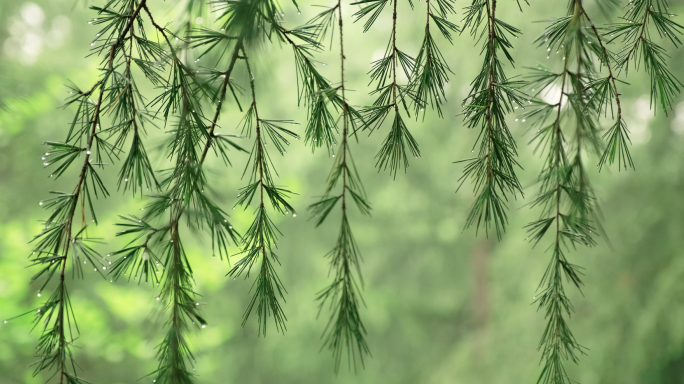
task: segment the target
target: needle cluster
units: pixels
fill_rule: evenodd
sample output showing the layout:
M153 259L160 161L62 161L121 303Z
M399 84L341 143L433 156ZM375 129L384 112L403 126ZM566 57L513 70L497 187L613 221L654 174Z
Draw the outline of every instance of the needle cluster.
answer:
M159 63L154 59L157 52L155 44L147 40L142 30L140 14L146 0L113 0L105 8L91 7L99 15L88 23L102 26L96 38L91 44L93 55L101 55L101 78L88 90L82 90L72 83L65 107L75 107L76 111L64 141L46 143L49 149L42 158L44 167L52 169L50 177L58 178L69 174L71 169L77 169L76 184L71 192L51 192L53 197L39 204L51 211L40 232L33 240L34 249L30 259L33 267L40 268L31 281L42 280L41 291L57 280L54 290L40 307L30 312L34 314L34 327L40 327L41 335L37 349L38 360L35 364L34 376L45 371L61 383L81 383L73 353L75 339L80 335L65 279L67 263L71 260L73 277L83 277L83 267L92 268L103 276L110 263L91 246L97 240L88 236L86 215L97 225L93 199L110 195L98 172L106 166L105 159L111 162L117 161L131 135L130 148L120 171L119 186L135 193L144 186L152 188L157 186L142 140L145 123L149 121L139 92L131 74L131 62L136 63L148 80L154 83ZM81 225L79 229L76 215L80 212ZM108 121L111 127L102 129Z
M463 30L470 30L471 36L482 43L483 64L477 76L471 83L471 90L463 102L465 123L469 129L478 129L480 132L471 152L478 150L477 157L459 161L465 163L464 172L460 179L462 185L467 180L472 180L476 197L466 221L466 228L475 225L478 231L481 225L488 235L493 224L499 240L505 230L508 220L506 203L509 196L523 195L522 187L516 174L516 168L521 168L517 160L517 146L506 121L506 115L519 107L523 107L526 100L520 90L523 82L510 80L503 71L505 63L514 64L511 52L512 47L511 38L517 38L522 31L496 17L497 0L474 0L467 9L463 20Z
M339 204L341 211L341 224L334 248L326 255L330 261L330 274L333 278L332 283L318 294L319 312L326 306L330 312L329 319L323 333L324 347L332 352L335 363L335 372L338 372L343 354L347 355L349 365L356 368L357 360L363 365L365 356L370 356L370 350L366 342L366 331L360 315L360 309L362 302L361 291L363 284L360 266L361 255L353 235L348 216L347 206L348 198L353 201L362 214L369 215L371 209L352 158L349 142L350 138L355 135L355 126L365 127L366 123L361 114L348 103L346 95L345 73L344 69L345 53L342 11L342 2L338 1L336 5L321 12L306 25L312 27L312 41L319 46L329 30L334 31L334 25L338 24L338 31L340 55L340 84L330 88L326 83L326 79L321 76L317 95L313 94L313 89L307 90L310 102L310 115L315 117L319 110L325 110L324 131L339 131L338 124L341 120L341 145L337 151L331 149L339 143L333 139L328 150L335 159L327 181L327 186L319 201L309 206L318 227ZM298 69L298 73L302 73L311 61L312 57L307 57ZM314 75L319 74L310 70L307 74Z

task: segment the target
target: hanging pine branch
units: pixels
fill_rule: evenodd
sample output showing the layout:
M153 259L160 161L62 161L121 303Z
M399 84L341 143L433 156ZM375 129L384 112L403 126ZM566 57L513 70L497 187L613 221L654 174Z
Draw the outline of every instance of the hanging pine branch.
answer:
M598 55L608 69L609 75L606 79L598 80L594 87L599 97L599 102L612 106L609 99L614 99L617 107L617 116L615 124L604 134L607 146L599 162L599 169L607 163L612 165L617 157L619 169L634 166L628 147L629 133L626 124L622 119L622 111L611 62L616 71L623 71L628 74L630 63L638 70L642 65L650 79L651 106L655 111L659 102L666 114L671 109L674 98L680 94L682 83L667 69L666 60L668 56L663 48L652 40L650 26L654 27L661 38L666 37L676 48L681 42L678 36L684 31L684 27L672 20L673 15L669 13L668 4L665 0L636 0L629 3L627 13L621 18L626 22L614 24L603 36L609 38L608 43L618 40L624 45L617 53L609 54L600 38L596 29L586 16L601 47Z
M286 29L280 23L273 21L272 26L279 39L292 47L294 55L298 92L298 105L307 104L307 124L305 132L305 143L311 146L313 151L324 146L332 157L334 152L333 147L339 143L335 137L339 135L338 120L333 116L343 109L345 103L339 91L340 85L335 85L317 69L317 64L326 65L315 59L314 53L321 51L324 46L323 42L329 32L333 31L336 20L336 6L321 12L304 25L291 29ZM365 128L365 122L362 117L361 112L347 104L347 114L357 126L356 130Z
M293 192L275 184L276 167L267 149L270 143L282 156L291 138L299 136L285 127L293 122L261 118L252 66L260 44L275 37L293 49L299 102L308 108L305 141L314 151L324 146L334 161L322 198L309 207L319 227L339 205L342 220L335 245L328 254L333 281L317 297L321 309L329 307L329 319L323 333L323 347L331 349L337 373L344 353L351 367L370 355L360 311L363 286L360 251L353 236L347 208L349 198L367 216L371 209L352 158L350 140L359 130L378 131L392 112L392 124L376 158L376 166L393 174L409 165L408 157L421 154L405 122L412 109L417 119L430 106L442 118L449 67L435 39L434 28L449 42L460 29L447 18L454 13L453 0L426 0L425 36L415 59L397 48L398 0L361 0L355 20L365 19L364 33L373 26L386 6L392 6L391 32L383 57L372 64L370 79L374 104L359 111L347 103L345 78L345 52L341 0L304 25L290 29L283 26L282 11L274 0L223 0L211 2L222 28L218 31L206 28L190 29L193 16L205 14L204 0L191 0L180 6L185 25L174 31L156 22L146 0L106 0L104 7L90 7L99 15L89 23L102 27L90 47L101 59L101 78L86 92L73 85L66 105L78 108L64 141L46 143L50 149L42 159L56 179L73 167L79 174L72 193L56 192L40 205L52 210L41 233L35 237L31 264L40 268L31 281L41 281L40 293L56 279L54 291L40 307L33 310L35 327L42 326L34 374L49 373L52 381L81 384L73 354L78 330L65 279L68 258L72 263L72 275L81 277L89 262L97 273L109 272L110 278L143 281L160 287L158 299L163 306L165 335L157 347L158 368L149 375L158 383L194 383L194 357L187 340L192 326L204 328L189 255L185 253L181 221L191 231L211 234L212 254L229 259L229 245L239 245L241 258L228 273L234 279L257 268L251 299L243 315L243 327L254 310L264 336L271 315L277 331L285 332L285 288L277 273L279 232L265 205L281 214L297 216L288 199ZM595 193L585 163L588 155L599 155L598 168L617 161L619 169L635 166L628 148L629 132L624 119L618 76L631 65L649 74L652 109L659 104L667 114L684 85L668 70L666 49L656 43L656 34L678 48L684 27L674 21L666 0L631 0L621 22L604 31L593 24L582 0L569 0L567 16L554 20L536 42L559 55L564 68L559 73L541 64L528 80L511 81L504 72L506 61L513 66L511 41L522 32L497 18L497 0L473 0L464 17L465 27L482 46L484 63L463 103L466 126L479 129L477 157L468 159L460 182L473 181L476 198L465 225L495 229L499 239L507 227L507 198L523 194L516 172L517 147L504 118L517 107L529 108L519 118L533 122L535 148L545 156L538 193L530 205L541 210L541 217L527 226L533 245L549 237L551 258L534 299L549 321L539 344L544 365L538 383L571 384L564 365L585 353L567 324L574 309L566 294L564 279L581 288L581 268L567 260L568 251L579 245L594 246L596 232L602 233ZM243 176L249 173L248 184L239 191L237 205L256 208L253 222L241 238L218 203L203 167L210 152L230 165L229 150L245 151L230 136L216 131L228 91L242 113L241 88L231 76L243 64L249 77L248 102L239 126L246 137L254 140ZM113 264L94 250L85 217L97 223L93 198L109 196L98 170L122 157L117 186L125 192L155 191L142 215L122 216L117 235L130 237L130 243L115 253ZM168 128L165 155L172 166L155 175L144 145L146 129L158 121ZM322 74L315 54L323 50L328 36L331 44L340 36L340 82L335 84ZM149 101L140 93L138 72L160 92ZM599 122L610 112L611 125L602 135ZM215 68L199 68L199 60L217 59ZM157 42L148 39L145 23L152 26ZM610 52L610 42L623 42L618 52ZM519 89L529 89L534 102ZM81 228L73 227L80 212Z
M145 125L152 122L152 116L147 112L143 95L139 92L130 64L135 63L138 68L154 86L159 87L163 85L163 79L160 75L162 65L159 59L164 55L159 45L147 39L141 15L136 16L138 34L136 34L136 24L129 29L128 40L128 53L125 48L121 51L124 56L125 68L122 75L116 72L113 78L112 90L108 94L108 102L110 106L108 110L117 124L106 130L110 137L117 135L113 148L119 152L123 152L123 146L130 134L132 138L130 149L120 171L117 185L125 191L129 189L135 194L139 189L141 194L144 185L146 190L153 189L159 189L159 184L156 179L145 149L142 138L145 133ZM121 25L126 19L118 20L114 11L106 8L91 7L99 12L100 17L94 24L107 23L109 18ZM119 1L122 10L129 6L129 13L135 9L137 1ZM117 7L115 2L111 8Z
M460 161L466 163L464 172L460 179L461 185L468 179L472 179L476 197L466 221L466 228L475 225L478 231L482 225L488 235L492 223L500 240L508 221L506 202L509 195L515 197L524 193L514 169L520 166L516 159L517 155L517 147L506 122L505 116L519 106L523 107L523 95L519 89L523 83L509 80L503 70L504 61L498 57L500 51L512 66L514 62L510 52L512 46L509 37L516 38L522 31L496 18L497 0L474 0L466 10L463 30L470 29L470 35L477 39L486 38L482 48L485 58L481 70L471 84L472 88L463 103L466 126L471 129L479 128L480 132L473 149L480 143L477 157Z
M277 173L266 147L269 141L282 156L285 152L285 146L290 145L287 137L300 138L297 134L285 128L284 124L295 124L290 120L266 120L259 117L253 74L244 45L242 55L249 77L252 101L241 122L243 134L250 138L255 134L255 141L244 173L250 172L248 184L239 191L237 204L247 209L251 204L255 196L257 196L257 206L254 220L242 239L241 244L243 257L234 265L228 274L235 279L244 273L246 279L256 263L261 260L261 265L253 286L253 296L243 316L243 327L252 312L256 309L259 325L259 334L266 335L267 321L272 315L277 332L284 332L286 318L280 303L286 291L275 269L275 263L280 264L279 257L274 251L280 232L268 215L266 208L264 197L268 199L273 209L284 215L291 213L296 218L296 211L286 200L293 192L275 185L272 173Z
M596 110L600 113L602 109L604 116L610 110L611 116L615 118L614 124L603 134L603 138L607 140L607 145L599 161L599 170L606 162L613 164L617 155L619 170L623 167L634 167L627 145L629 138L627 126L623 118L621 101L614 70L615 65L598 30L591 20L582 3L578 3L579 10L592 32L597 44L590 47L602 65L606 65L607 77L598 77L586 85L589 91L593 94L591 102L596 104Z
M165 84L164 92L151 102L164 117L165 123L173 123L172 137L167 147L170 159L175 159L174 168L165 172L166 176L161 183L164 193L153 197L154 201L148 205L142 218L131 216L121 225L127 228L117 235L136 235L132 242L140 242L115 253L121 256L110 270L113 278L129 275L161 284L161 291L157 299L164 303L164 310L170 316L166 323L167 332L157 349L158 368L150 374L158 383L192 383L194 375L188 365L194 365L194 357L189 348L186 336L191 325L206 328L206 321L200 314L194 286L192 268L184 250L179 225L184 216L189 227L199 229L207 226L212 238L212 252L228 258L228 245L239 242L239 236L228 221L226 213L205 193L208 183L202 166L210 149L228 163L227 151L231 148L242 149L228 137L215 132L227 89L232 87L230 76L239 55L239 46L233 49L228 68L223 74L209 74L209 82L221 81L217 93L211 97L210 88L185 61L190 56L189 37L183 38L156 23L146 4L144 10L153 26L162 37L170 54L171 69ZM210 98L216 103L212 121L205 117L202 111L203 101ZM190 33L189 22L184 29L186 34ZM175 47L172 38L180 43ZM156 276L164 271L162 278Z
M83 277L83 265L89 262L100 275L107 267L104 259L90 246L98 240L87 236L86 209L93 223L97 223L92 197L107 197L109 193L96 169L105 167L103 160L105 156L111 161L121 152L130 126L134 127L132 148L120 174L134 178L140 188L144 180L149 188L155 184L140 136L135 115L141 112L135 107L140 96L130 75L130 66L133 45L147 44L145 38L134 35L135 23L140 28L139 13L145 1L123 0L109 2L110 7L118 12L94 7L100 17L89 22L104 25L91 45L94 53L104 53L101 79L87 91L82 91L73 84L65 106L76 105L77 111L64 141L46 143L50 148L43 158L45 167L54 169L50 177L58 178L72 167L79 167L77 159L83 159L73 193L53 192L54 197L40 204L53 211L45 222L43 231L34 238L35 246L31 258L32 265L40 268L31 281L44 279L38 294L57 276L58 282L53 292L40 307L27 313L34 313L34 327L41 326L42 332L37 349L38 360L35 364L34 376L44 371L51 373L50 378L61 383L85 383L78 375L74 354L74 341L80 333L69 295L65 278L67 262L71 256L72 276ZM100 129L105 113L112 116L112 128L104 131ZM82 225L80 229L74 228L79 204ZM111 144L107 140L118 133L116 144ZM121 60L125 68L123 73L118 72ZM152 68L147 79L154 79ZM141 57L142 67L147 64ZM123 112L127 107L132 113ZM97 94L96 102L91 98Z
M329 103L333 105L336 111L341 109L342 131L341 147L332 157L336 159L328 177L326 190L320 200L308 207L316 220L316 226L321 225L337 205L341 203L341 225L334 248L327 255L330 260L330 272L333 276L333 282L317 296L320 303L319 311L328 305L330 312L330 317L323 334L324 346L331 350L335 363L335 372L339 371L342 355L346 353L350 364L356 368L357 358L363 366L365 356L370 355L370 351L365 339L366 331L360 316L361 294L363 283L360 267L361 256L352 232L347 213L347 198L353 201L362 214L370 215L370 207L353 161L348 139L352 136L353 122L366 125L361 116L354 108L347 104L344 67L345 56L342 11L342 2L338 1L335 6L324 11L313 19L321 24L313 23L320 39L325 36L325 32L337 22L340 46L340 82L338 87L320 89L318 97L320 107L314 109L311 115L315 118L323 111L328 115L318 120L324 120L336 128L334 118L326 108ZM341 190L338 195L334 191L341 183Z
M369 85L375 84L371 95L377 95L373 105L364 109L362 113L366 122L366 127L371 133L380 128L390 113L394 112L391 128L376 156L376 168L385 170L389 167L390 172L395 178L397 171L401 168L407 169L409 165L408 154L416 158L420 156L418 145L408 129L399 110L401 105L409 118L408 103L414 103L424 108L425 101L417 99L416 95L409 85L400 85L397 80L398 65L407 79L412 79L416 68L416 59L398 49L396 44L397 22L398 17L397 10L398 0L362 0L351 5L361 5L361 9L352 15L359 21L368 16L363 28L364 33L370 29L378 18L386 5L393 4L391 35L383 57L372 63L372 68L369 73L371 79ZM420 84L414 86L419 88Z
M437 109L438 115L442 118L442 105L446 100L444 88L448 81L448 73L453 73L449 67L430 31L431 20L445 39L452 43L453 39L452 33L460 33L458 26L447 19L449 15L454 14L453 0L434 0L430 4L430 0L426 0L426 15L425 35L418 55L415 61L415 69L410 87L415 93L415 97L419 102L414 104L416 117L422 110L425 117L424 106L429 105Z
M671 108L675 97L681 93L680 87L684 86L667 68L666 61L668 57L664 48L654 42L652 38L652 27L657 31L659 37L668 39L676 49L682 43L678 36L683 34L684 27L671 19L674 15L670 13L668 2L664 0L634 0L629 2L628 9L622 18L626 22L614 24L611 29L603 35L610 36L609 42L620 40L624 46L615 55L616 66L618 70L628 72L630 63L638 70L642 65L650 79L651 107L656 109L659 102L665 113Z
M595 194L582 158L590 154L599 155L603 144L600 139L598 121L605 108L605 100L610 96L611 88L602 88L595 86L601 81L613 83L612 74L602 79L596 70L591 54L595 54L600 64L605 50L580 0L570 0L567 16L554 20L537 41L549 53L562 54L563 69L559 74L540 64L530 79L530 86L536 95L551 97L557 95L557 103L535 100L533 107L520 118L533 120L532 127L538 129L532 141L537 143L536 149L546 154L544 166L539 177L540 191L530 205L542 209L541 218L528 225L529 240L535 245L552 231L551 258L539 287L540 291L535 298L538 308L544 310L547 323L539 345L544 366L538 383L566 384L572 383L564 366L565 361L578 362L578 357L586 351L575 338L567 322L574 309L566 294L563 279L570 282L579 289L581 285L581 267L568 261L565 253L579 245L592 246L596 244L594 238L599 221Z

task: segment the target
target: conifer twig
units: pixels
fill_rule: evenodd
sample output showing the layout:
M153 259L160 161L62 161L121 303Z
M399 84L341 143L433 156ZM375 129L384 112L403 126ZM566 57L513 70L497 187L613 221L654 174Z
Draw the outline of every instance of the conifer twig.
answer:
M406 114L410 117L407 101L422 105L426 102L417 99L411 84L405 86L399 85L397 78L397 70L400 65L405 76L409 81L413 78L416 67L416 59L398 49L396 41L398 15L397 10L397 0L361 0L350 5L361 5L361 9L353 15L358 21L368 16L363 28L365 33L369 30L377 19L383 9L388 3L392 3L392 28L390 36L383 58L372 63L372 67L370 71L370 84L375 84L371 95L377 95L372 106L364 108L361 112L365 121L364 126L360 129L368 129L370 134L379 129L392 111L394 115L390 129L382 144L380 149L376 156L376 167L380 170L389 170L393 178L401 167L406 171L409 165L408 154L416 158L421 155L416 141L408 129L399 111L399 104L403 106Z
M510 81L503 71L502 63L498 56L498 51L502 52L510 64L514 63L509 51L512 47L508 37L517 37L521 32L516 28L496 18L496 0L473 0L472 4L466 9L463 30L470 29L470 34L476 38L481 35L488 37L483 44L484 62L479 73L472 83L472 88L463 103L466 126L471 129L480 128L480 133L472 151L480 143L477 157L460 161L465 163L465 168L460 180L459 189L466 180L471 179L476 197L466 221L466 228L475 225L478 231L481 225L488 236L492 223L500 240L508 221L506 204L509 195L516 197L518 193L523 196L522 188L514 169L520 166L516 159L517 153L517 146L505 120L505 115L519 107L523 107L523 95L519 89L523 83L519 81Z
M567 322L574 309L565 292L563 278L580 289L582 283L580 266L568 262L565 251L577 245L595 246L596 225L600 228L595 195L582 159L588 153L600 153L601 142L598 132L598 119L605 106L604 97L598 94L597 82L601 81L610 86L610 77L600 80L589 52L595 52L601 62L604 49L594 35L588 33L591 23L584 10L582 0L569 0L568 15L553 21L536 41L549 52L553 50L558 54L562 52L563 70L559 73L540 65L530 79L529 87L538 94L558 88L558 102L552 104L536 99L530 111L524 113L520 118L533 120L532 128L538 128L532 141L537 142L537 148L546 153L544 166L539 177L540 191L530 205L542 209L541 218L527 225L530 241L535 245L542 240L550 228L554 228L551 258L539 286L540 291L534 298L539 308L544 310L547 323L538 347L542 354L543 368L538 380L542 384L572 384L564 365L566 361L578 362L579 355L585 353L585 348L578 343ZM576 71L570 71L570 62L576 60ZM551 116L552 122L546 123Z
M366 331L361 319L359 311L362 300L360 290L363 286L360 265L361 256L349 223L347 209L347 197L351 198L363 214L369 214L370 208L352 160L349 145L351 115L350 111L351 107L347 104L345 80L345 65L344 34L342 12L342 1L338 0L337 4L331 9L338 14L340 57L340 85L338 89L342 104L342 142L328 179L328 184L322 199L308 207L317 221L317 226L322 224L334 207L341 201L341 225L335 246L327 255L330 259L330 272L333 276L333 283L318 294L319 312L328 304L331 314L323 334L324 346L331 350L335 363L335 372L339 371L342 356L346 350L350 365L356 369L357 357L363 366L365 356L370 355L370 351L365 339ZM330 196L341 177L341 193Z
M300 138L297 134L283 127L284 124L296 124L287 120L266 120L260 117L257 105L254 76L244 44L240 59L244 60L249 78L251 95L251 103L242 120L242 131L248 137L255 133L255 140L243 175L250 169L249 184L241 189L237 204L247 209L258 190L259 194L254 221L243 237L241 243L243 257L235 263L228 274L234 279L244 273L246 279L256 263L261 260L261 266L253 286L254 294L244 313L242 325L244 326L253 310L256 310L259 324L259 334L266 335L267 319L272 316L278 332L285 332L286 317L280 303L284 298L285 288L275 269L275 263L280 263L278 255L273 251L280 232L268 215L264 197L267 197L273 209L284 215L292 213L292 217L296 217L295 209L285 200L294 192L275 186L272 174L275 170L269 154L266 149L268 138L282 156L285 152L285 146L290 144L286 137Z
M150 10L145 6L145 11L154 27L167 43L172 57L172 72L169 84L163 95L155 99L151 104L160 104L159 109L168 117L174 106L181 106L180 115L170 148L171 156L176 155L176 164L171 173L162 183L166 193L155 197L155 201L148 205L146 214L139 220L124 218L134 224L120 224L130 228L117 235L138 234L137 239L146 239L141 245L130 247L116 253L122 255L110 272L116 277L130 273L152 276L152 281L162 281L161 293L157 299L163 301L170 316L167 322L168 330L158 349L157 355L159 362L157 370L150 374L158 383L192 383L195 375L187 368L187 363L193 364L194 357L190 350L185 336L191 323L204 328L207 324L199 311L199 302L195 302L195 296L192 270L182 245L179 224L185 213L189 224L199 227L202 221L209 227L212 237L212 248L219 251L220 256L228 256L227 246L232 242L237 244L239 236L227 219L227 215L207 197L204 191L206 181L202 167L210 147L215 146L224 157L226 143L214 132L235 63L239 55L239 48L234 50L228 69L222 82L211 126L207 127L201 111L201 98L206 96L196 78L196 73L184 64L181 53L188 50L189 44L184 40L181 48L174 47L169 36L170 32L156 23ZM168 224L160 228L151 227L149 221L162 219L168 213ZM164 278L159 280L156 276L160 264L164 270ZM152 248L157 248L163 256L157 257ZM240 149L233 142L227 144ZM188 24L186 31L191 31Z
M45 166L58 165L54 174L58 177L85 151L84 159L72 194L54 192L56 197L47 201L44 207L53 209L43 231L32 239L36 243L31 260L33 265L43 267L31 280L35 281L45 274L46 279L41 288L45 288L59 269L59 283L46 302L35 311L34 327L42 322L42 333L37 349L39 359L35 364L34 376L45 370L54 371L50 378L58 376L60 384L65 383L76 384L85 382L78 375L72 349L75 336L79 331L65 282L66 266L71 251L73 268L73 274L83 276L81 262L96 265L100 256L87 243L94 241L87 236L85 220L85 204L87 200L93 222L97 223L91 200L91 187L96 195L98 191L106 197L107 191L95 170L94 165L103 166L100 162L93 164L91 155L96 148L98 153L92 156L100 158L100 150L110 154L115 151L98 133L101 118L103 98L108 89L107 82L115 71L113 65L117 51L131 28L145 0L128 16L122 16L123 27L109 48L105 64L104 77L95 83L89 91L83 92L74 87L76 94L67 101L67 105L78 103L79 109L64 143L49 143L52 152L45 155ZM80 198L83 220L82 228L73 236L73 223ZM91 109L89 96L99 88L98 100ZM86 140L86 146L82 148L76 144ZM98 268L94 267L95 272L103 273ZM82 126L75 130L77 123Z

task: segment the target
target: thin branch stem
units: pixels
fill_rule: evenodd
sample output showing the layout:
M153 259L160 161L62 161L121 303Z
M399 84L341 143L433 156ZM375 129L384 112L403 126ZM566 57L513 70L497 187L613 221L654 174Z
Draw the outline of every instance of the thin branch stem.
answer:
M87 143L87 149L84 160L72 198L74 202L71 207L67 220L60 242L63 249L64 256L60 276L61 285L65 284L65 272L71 240L71 235L74 215L78 200L81 193L90 159L90 149L94 140L99 119L102 101L105 90L105 82L100 80L87 92L83 95L88 95L94 91L97 86L100 86L100 91L91 124L91 127ZM142 0L140 5L134 11L124 29L111 46L109 50L109 54L106 66L112 71L116 48L122 41L125 36L131 28L136 17L146 2L146 0ZM60 352L61 357L59 365L60 371L60 383L68 376L64 360L65 352ZM67 345L63 320L60 324L60 341L59 348L63 350ZM59 300L60 312L64 313L65 300Z

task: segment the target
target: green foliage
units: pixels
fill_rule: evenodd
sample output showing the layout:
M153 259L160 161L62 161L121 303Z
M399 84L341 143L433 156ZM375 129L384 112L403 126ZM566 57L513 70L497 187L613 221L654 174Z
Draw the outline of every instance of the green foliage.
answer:
M580 288L585 279L581 267L568 261L569 251L598 245L595 236L604 234L600 210L585 162L597 155L599 170L617 161L619 169L634 167L622 94L625 84L618 75L643 66L650 82L651 108L659 104L667 114L673 110L682 85L668 65L669 57L661 42L679 46L683 27L675 22L665 0L633 0L620 23L605 29L594 26L582 0L569 0L567 15L552 21L536 43L562 56L562 72L539 64L527 78L508 77L503 68L514 63L513 43L523 32L497 18L497 0L474 0L465 10L462 29L447 19L457 12L451 0L426 1L418 52L414 57L398 48L397 40L408 14L398 15L398 0L371 0L352 3L359 8L352 16L368 33L384 16L385 8L391 8L391 29L384 53L368 70L371 105L354 108L346 98L355 77L345 78L345 53L351 56L341 0L303 25L293 28L277 2L270 0L214 1L190 0L180 6L181 24L158 23L147 0L108 0L102 7L90 7L98 34L90 44L92 56L99 56L99 79L86 91L71 83L65 107L76 111L63 141L48 141L42 164L59 181L77 175L72 192L53 191L41 204L50 213L32 242L30 264L36 270L31 281L53 292L45 302L30 312L40 332L34 375L61 382L82 383L74 356L79 331L64 275L70 259L72 277L84 277L84 266L113 282L123 280L149 283L158 292L164 334L157 345L157 368L147 376L159 383L192 383L196 381L192 328L205 329L208 317L201 313L198 290L206 289L194 274L187 233L211 236L211 255L229 261L229 277L256 275L241 325L256 311L259 334L265 334L271 316L277 332L286 332L285 287L278 247L283 241L278 215L295 217L296 193L276 183L279 168L292 172L291 163L281 165L271 146L283 157L296 134L291 120L267 120L260 116L275 98L268 92L260 92L258 105L253 69L276 73L277 65L257 66L260 56L276 41L292 49L295 75L290 90L307 112L303 142L314 150L324 147L333 163L322 195L309 208L317 228L340 211L341 224L332 249L327 254L330 282L316 297L320 313L325 308L329 316L322 336L324 348L331 350L336 374L344 354L355 369L371 355L366 330L369 323L377 327L377 317L361 317L363 283L360 246L369 236L347 210L348 199L364 215L371 215L370 199L360 181L366 167L356 168L349 142L353 138L362 150L357 134L389 128L375 159L377 169L388 170L392 178L422 153L408 123L412 117L426 119L428 107L447 118L451 56L442 50L466 29L479 45L484 58L463 102L465 126L478 132L476 157L467 160L458 187L470 179L476 195L464 226L496 230L498 240L509 227L508 204L523 194L518 149L507 115L519 108L526 110L518 118L532 123L532 141L544 160L536 193L529 205L541 214L527 226L528 238L534 245L549 238L550 260L534 298L547 323L539 344L543 365L538 383L573 383L565 362L576 362L588 350L576 340L568 321L574 309L562 280ZM143 214L120 216L118 236L129 242L105 257L97 251L102 240L93 236L98 219L97 199L110 196L106 168L118 161L117 189L147 199ZM207 167L208 154L231 166L231 151L249 153L243 173L248 183L237 191L236 206L254 210L242 237L228 219L218 178ZM241 136L216 132L226 103L235 101ZM334 83L318 58L339 39L340 79ZM148 152L152 130L164 131L163 144ZM202 16L216 18L217 28L196 27ZM438 237L451 236L451 228L442 222L435 226ZM609 17L612 0L595 4ZM610 51L613 41L625 45L616 52ZM403 208L409 201L382 205ZM403 230L401 238L414 234L411 229ZM254 140L247 151L241 143ZM80 212L81 228L74 226ZM230 266L230 256L241 257ZM243 215L232 221L241 225Z
M514 169L521 167L517 161L517 146L505 119L506 114L513 112L514 108L524 107L525 96L520 90L522 82L509 80L503 70L504 61L499 58L499 52L503 53L506 61L513 65L511 37L516 38L521 34L520 30L496 18L496 0L474 0L466 10L462 31L469 29L472 37L484 41L481 52L484 53L484 61L479 73L471 84L472 88L463 103L465 124L470 129L479 128L480 132L474 148L479 144L477 157L464 160L465 164L464 172L460 179L461 185L468 179L472 180L476 197L469 214L465 228L475 225L477 230L483 226L488 237L492 222L499 240L502 236L508 223L506 202L509 196L523 195L522 187Z
M261 260L261 266L253 286L254 294L243 316L243 327L256 305L259 325L259 334L266 335L267 319L272 316L277 330L284 333L286 318L279 300L284 300L285 289L276 272L274 263L280 263L279 258L273 249L276 245L280 232L269 217L264 202L264 193L270 202L273 209L283 215L291 213L296 218L296 211L286 200L293 192L276 186L273 178L274 166L266 147L269 141L282 156L285 152L285 146L289 145L288 136L299 139L297 134L283 127L282 124L289 123L294 124L290 121L278 120L265 120L259 117L253 75L244 47L242 47L243 56L249 76L252 101L242 120L242 133L249 138L255 136L253 147L243 175L249 173L248 185L241 188L237 204L248 208L256 194L259 193L254 221L241 239L241 252L244 256L234 265L228 274L235 279L244 273L247 278L256 262Z
M394 112L391 128L376 156L376 167L385 171L389 165L389 172L395 177L399 169L407 170L409 163L407 153L417 159L420 155L418 144L406 126L400 114L400 105L410 119L409 104L411 104L417 118L422 111L424 118L427 105L437 109L438 115L442 117L441 106L445 98L444 86L448 81L449 68L430 32L431 19L435 23L443 35L451 42L451 32L458 32L457 26L445 19L449 14L454 13L452 0L438 1L437 17L430 2L426 1L427 12L424 41L416 58L398 49L397 44L398 0L370 0L352 3L352 5L361 5L361 9L354 14L357 21L368 17L363 28L366 33L377 20L387 4L392 4L392 30L383 57L372 63L372 68L369 73L374 90L370 93L376 97L372 106L365 107L361 112L367 123L365 128L371 133L380 128L390 113ZM408 81L409 85L400 85L397 79L399 67Z
M547 384L569 384L573 382L564 365L565 361L578 362L579 355L584 354L586 350L575 338L567 322L574 309L565 291L563 280L570 282L579 289L582 284L580 267L568 261L565 253L579 245L596 246L594 238L599 226L599 209L584 161L587 154L600 154L603 144L599 131L599 117L614 100L618 107L617 124L622 124L619 98L608 55L599 34L589 18L581 0L570 0L568 6L568 14L553 21L536 41L549 52L554 51L562 56L563 70L559 72L540 66L531 74L528 86L535 97L559 88L557 103L535 100L532 108L520 117L532 120L532 129L538 128L532 140L537 143L537 149L544 157L544 165L538 179L539 192L529 205L541 209L540 219L527 225L528 239L536 245L547 236L551 237L551 258L543 277L535 300L539 310L544 310L547 323L538 348L542 353L543 368L537 382ZM602 79L595 67L594 58L608 69L608 77ZM627 151L623 159L631 160ZM619 149L626 151L623 142ZM601 165L607 155L603 154Z
M342 356L347 355L349 365L355 368L358 360L363 366L365 357L370 355L370 350L366 342L366 331L360 315L362 280L360 266L360 252L355 242L347 216L347 196L355 202L361 213L369 215L371 209L352 158L349 141L352 136L356 137L356 130L367 128L369 123L360 112L355 109L347 101L344 63L345 57L344 35L342 15L342 2L338 1L334 7L325 9L308 22L306 27L312 32L306 36L307 41L318 51L323 46L322 42L330 30L332 43L335 22L339 25L340 85L332 88L332 83L321 75L312 64L313 58L311 53L292 43L296 58L298 83L303 91L304 98L309 104L308 112L307 141L315 151L324 142L328 152L335 160L327 180L327 186L319 201L309 206L317 227L321 225L340 201L342 221L335 247L326 255L330 260L330 272L333 276L333 282L318 294L319 312L326 306L331 314L323 333L324 347L332 351L335 373L339 372ZM342 120L340 148L336 151L332 148L338 144L332 132L340 132L336 124ZM339 194L334 193L338 186L342 186ZM340 114L336 119L332 113Z

